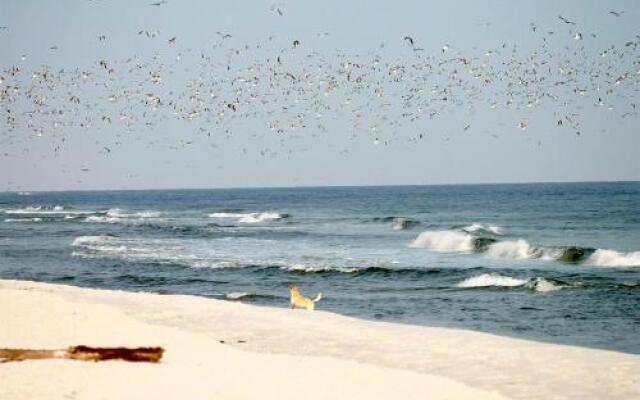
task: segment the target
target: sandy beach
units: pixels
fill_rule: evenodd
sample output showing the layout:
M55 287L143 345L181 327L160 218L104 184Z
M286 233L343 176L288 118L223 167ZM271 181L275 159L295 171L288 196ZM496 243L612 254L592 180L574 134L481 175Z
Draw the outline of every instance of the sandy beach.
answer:
M95 363L64 360L46 360L5 363L0 366L0 399L132 399L213 398L236 399L262 398L409 399L593 398L640 399L640 356L615 352L533 342L468 331L365 321L321 311L309 312L284 308L269 308L199 297L98 290L23 281L1 280L0 285L0 347L25 348L61 348L82 344L96 346L163 346L167 353L160 364L138 364L116 361Z

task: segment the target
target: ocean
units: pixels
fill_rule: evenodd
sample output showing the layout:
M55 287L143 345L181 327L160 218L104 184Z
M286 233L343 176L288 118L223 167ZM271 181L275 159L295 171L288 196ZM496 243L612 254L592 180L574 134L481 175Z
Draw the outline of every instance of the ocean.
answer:
M460 328L541 341L598 348L640 354L640 182L477 185L295 188L0 193L0 278L33 280L86 287L171 294L188 294L267 306L288 307L288 286L295 282L307 296L324 293L316 308L361 318L413 324Z

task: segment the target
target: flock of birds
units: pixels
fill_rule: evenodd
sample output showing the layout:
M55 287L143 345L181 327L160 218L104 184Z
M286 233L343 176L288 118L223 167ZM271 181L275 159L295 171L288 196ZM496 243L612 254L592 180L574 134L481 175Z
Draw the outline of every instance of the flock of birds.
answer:
M596 51L582 43L597 35L581 32L577 22L559 15L556 30L543 30L530 22L531 34L539 45L532 51L524 51L514 44L503 43L495 48L465 52L447 44L436 50L426 51L413 36L398 37L396 45L406 48L399 56L387 56L382 43L375 51L358 54L338 49L324 52L305 47L304 38L291 39L287 46L277 46L274 36L254 44L238 45L232 33L217 31L210 48L203 50L183 48L177 36L165 36L158 30L138 30L140 40L166 40L166 52L133 56L123 60L99 59L92 65L67 70L46 65L26 71L19 60L1 60L13 63L0 71L0 148L5 149L0 156L10 156L9 146L48 136L55 154L62 152L71 135L83 130L93 133L101 151L107 155L124 143L126 136L136 134L150 146L157 144L153 132L171 119L187 124L182 128L193 133L176 141L175 148L192 145L199 135L217 141L237 135L261 137L272 135L284 150L292 137L320 136L337 129L350 140L364 139L376 145L421 141L431 135L430 127L434 120L453 114L461 132L471 132L475 129L469 121L460 121L459 115L506 111L516 120L500 123L516 130L526 130L530 124L528 117L536 109L549 113L548 124L535 129L556 129L578 135L584 132L583 117L600 109L623 118L635 118L638 114L635 97L640 83L640 35ZM274 5L270 10L279 16L283 15L282 6ZM624 11L610 11L610 18L623 18ZM166 4L164 0L149 5L156 7ZM109 40L105 34L96 38L102 42ZM329 32L317 33L318 38L327 37ZM275 154L266 148L261 155Z

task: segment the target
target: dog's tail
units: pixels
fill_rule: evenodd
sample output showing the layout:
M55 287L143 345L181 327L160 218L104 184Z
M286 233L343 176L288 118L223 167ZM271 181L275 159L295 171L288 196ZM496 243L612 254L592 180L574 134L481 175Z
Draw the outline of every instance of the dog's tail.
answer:
M314 299L312 299L312 302L316 303L317 302L322 299L322 293L318 293Z

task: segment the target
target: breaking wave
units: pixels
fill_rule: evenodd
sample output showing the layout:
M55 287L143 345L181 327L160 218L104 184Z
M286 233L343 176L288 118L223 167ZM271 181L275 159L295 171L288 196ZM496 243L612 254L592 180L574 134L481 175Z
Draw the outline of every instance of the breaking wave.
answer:
M636 267L640 266L640 251L630 252L624 253L613 250L597 249L585 260L586 264L599 266L618 267Z
M239 300L252 296L252 294L251 293L243 292L233 292L225 294L225 298L229 300Z
M442 231L423 231L410 245L410 247L419 248L423 248L436 251L445 252L478 252L486 250L486 248L496 242L495 238L477 237L467 233L456 231L444 230Z
M147 221L151 219L156 219L160 217L161 213L157 211L144 211L129 213L124 212L120 209L114 207L106 212L97 213L98 215L92 215L85 218L83 222L96 223L125 223L130 222L134 223Z
M88 246L109 243L117 239L118 238L114 236L102 235L96 236L80 236L74 239L71 246Z
M410 243L410 247L426 249L441 252L483 253L489 258L514 260L535 259L551 260L563 263L579 264L608 267L640 267L640 251L630 252L621 252L613 250L576 246L554 247L543 247L533 245L523 239L499 241L490 237L479 237L463 231L447 230L439 231L425 231L421 233Z
M543 254L542 249L531 245L526 241L522 239L515 241L506 241L493 243L487 247L486 253L489 257L507 259L520 259L539 258Z
M408 229L419 224L419 222L410 218L400 217L394 217L392 220L392 226L394 230L401 230Z
M466 233L445 230L443 231L427 231L423 232L412 242L410 246L416 248L423 248L437 251L448 252L472 252L474 249L474 236Z
M116 209L111 209L107 211L106 216L116 218L139 218L143 219L150 218L156 218L160 217L161 213L157 211L144 211L132 213L124 213L121 209L115 208Z
M273 212L245 213L225 212L217 212L209 214L208 213L208 217L213 218L234 219L241 223L258 223L277 220L288 218L290 216L289 214Z
M42 220L42 218L36 217L32 218L8 218L3 221L5 222L41 222Z
M539 292L548 292L558 290L562 288L562 286L549 280L539 277L531 279L521 279L495 274L483 274L466 279L456 285L456 287L463 288L501 287L506 287L511 288L518 287L522 287Z
M42 215L46 216L67 215L85 215L94 214L94 211L69 210L62 206L58 205L52 206L31 206L23 208L17 209L13 209L5 210L4 213L11 215Z
M503 235L503 228L498 226L478 223L473 223L473 224L466 226L460 229L468 233L473 233L480 232L493 234L498 235Z

